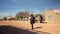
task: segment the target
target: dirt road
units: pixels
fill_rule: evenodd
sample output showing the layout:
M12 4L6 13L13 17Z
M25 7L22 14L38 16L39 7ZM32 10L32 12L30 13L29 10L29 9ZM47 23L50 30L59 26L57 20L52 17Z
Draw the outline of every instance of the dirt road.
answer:
M60 24L54 23L35 23L34 26L34 30L31 30L31 26L29 22L30 21L0 21L0 26L5 25L9 26L7 25L11 26L24 29L27 30L36 32L40 34L60 34Z

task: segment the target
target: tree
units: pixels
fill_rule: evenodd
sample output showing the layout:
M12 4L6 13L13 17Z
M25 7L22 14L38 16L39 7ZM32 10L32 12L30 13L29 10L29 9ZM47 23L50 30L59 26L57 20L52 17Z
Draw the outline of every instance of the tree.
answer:
M3 20L7 20L7 18L5 17L3 17Z
M20 13L19 11L16 15L17 18L28 18L30 16L29 12L25 11L23 12L22 10Z

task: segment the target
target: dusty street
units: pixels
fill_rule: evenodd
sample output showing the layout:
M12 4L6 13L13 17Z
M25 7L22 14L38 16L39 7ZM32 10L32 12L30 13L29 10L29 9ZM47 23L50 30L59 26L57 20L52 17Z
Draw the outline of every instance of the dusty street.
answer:
M60 34L60 23L35 23L34 26L34 30L31 30L31 26L29 22L30 21L0 21L0 26L5 25L9 26L7 25L12 26L18 28L24 29L25 30L32 31L33 33L33 31L38 33L41 34Z

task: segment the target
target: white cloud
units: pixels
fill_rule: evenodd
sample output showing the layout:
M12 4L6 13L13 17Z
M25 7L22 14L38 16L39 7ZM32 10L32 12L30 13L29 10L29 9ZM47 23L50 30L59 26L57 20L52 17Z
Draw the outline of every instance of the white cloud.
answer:
M4 11L0 11L0 17L4 17L7 16L5 17L10 16L15 16L16 14L17 12L18 14L18 10L2 10Z
M53 10L56 12L60 12L60 10Z
M0 19L2 19L4 17L8 16L10 14L7 12L0 12Z
M10 14L7 12L0 12L0 17L3 16L8 16Z

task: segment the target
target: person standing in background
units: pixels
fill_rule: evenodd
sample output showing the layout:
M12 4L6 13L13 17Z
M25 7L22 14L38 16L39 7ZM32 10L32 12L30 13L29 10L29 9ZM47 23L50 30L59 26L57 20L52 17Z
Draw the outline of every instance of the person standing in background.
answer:
M40 15L40 23L43 23L43 17L44 16Z

